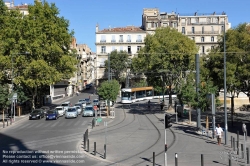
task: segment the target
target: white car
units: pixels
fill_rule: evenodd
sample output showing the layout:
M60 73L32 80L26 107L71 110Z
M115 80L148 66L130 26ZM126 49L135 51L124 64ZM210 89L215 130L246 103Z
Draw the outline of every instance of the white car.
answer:
M82 111L82 108L79 106L74 106L76 109L78 113L78 115L80 115Z
M65 115L65 119L70 118L77 118L78 117L78 113L76 108L74 107L69 107L66 112Z
M81 103L83 108L87 107L86 106L86 102L85 99L79 99L78 103Z
M64 108L64 111L68 111L66 110L70 107L71 103L69 102L65 102L60 105Z
M59 114L59 116L63 116L65 113L64 107L60 106L59 106L55 108L58 112Z

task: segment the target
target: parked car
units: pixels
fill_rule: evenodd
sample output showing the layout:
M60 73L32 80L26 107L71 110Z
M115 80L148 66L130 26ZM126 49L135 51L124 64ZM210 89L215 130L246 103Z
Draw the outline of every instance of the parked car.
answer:
M40 109L36 109L32 111L29 116L29 120L34 119L39 119L43 118L45 114L44 115L44 110Z
M82 115L83 117L86 116L94 116L95 114L95 112L92 105L87 105L84 110Z
M59 114L59 116L63 116L65 113L64 107L60 106L59 106L55 108L58 112Z
M50 108L49 106L43 106L39 109L41 109L45 112L43 113L46 114L48 110L49 112Z
M90 89L91 85L90 84L86 84L86 89Z
M76 109L78 113L79 116L82 112L82 110L80 106L74 106Z
M47 111L46 118L46 120L57 120L59 118L59 114L57 110L55 109L56 110L51 110Z
M67 110L71 105L70 101L66 102L65 102L60 105L64 108L65 113Z
M69 107L66 112L65 115L65 119L70 118L77 118L78 117L78 113L76 108L74 107Z

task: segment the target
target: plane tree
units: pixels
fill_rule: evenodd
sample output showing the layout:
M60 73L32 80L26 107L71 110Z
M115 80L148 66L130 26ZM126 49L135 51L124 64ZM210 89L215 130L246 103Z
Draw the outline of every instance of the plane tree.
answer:
M190 39L186 36L180 33L176 29L166 28L158 28L153 35L147 35L145 39L145 45L138 54L138 56L132 59L132 68L133 72L138 73L144 73L147 79L148 85L154 86L155 91L161 92L165 93L165 86L169 87L169 92L172 91L173 87L177 87L181 82L183 73L186 71L192 71L196 68L194 64L195 54L199 51L194 41ZM171 93L169 93L169 101L171 107L172 101Z
M28 90L30 95L32 96L33 107L35 107L34 102L37 95L37 90L41 87L48 86L61 80L70 78L76 70L75 66L77 63L75 51L70 48L71 43L74 32L69 30L69 21L63 17L59 17L59 10L54 3L49 4L48 2L44 1L43 2L35 1L33 5L29 5L28 9L29 15L22 15L19 10L11 10L4 20L6 19L9 21L4 21L3 27L0 31L1 36L0 40L1 47L0 52L3 56L8 57L8 62L6 68L10 69L13 67L8 64L13 65L14 73L12 77L15 86L21 86Z

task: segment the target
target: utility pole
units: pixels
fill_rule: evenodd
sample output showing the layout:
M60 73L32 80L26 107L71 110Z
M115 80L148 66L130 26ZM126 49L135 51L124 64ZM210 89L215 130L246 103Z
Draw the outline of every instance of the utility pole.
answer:
M226 34L226 26L225 28L226 24L225 21L226 21L224 17L224 108L225 124L225 143L227 146L227 127L228 129L227 122L227 111L226 96L227 92L226 79L226 40L225 42L226 36L225 38Z
M110 84L110 55L108 52L108 81ZM108 115L110 112L110 100L109 99L107 100L108 104Z
M196 90L197 96L199 96L199 92L200 80L200 69L199 58L199 54L197 54L195 55L196 69ZM200 108L197 108L197 128L200 128L201 127L200 118L201 114L200 116ZM199 99L198 97L198 101L199 103Z

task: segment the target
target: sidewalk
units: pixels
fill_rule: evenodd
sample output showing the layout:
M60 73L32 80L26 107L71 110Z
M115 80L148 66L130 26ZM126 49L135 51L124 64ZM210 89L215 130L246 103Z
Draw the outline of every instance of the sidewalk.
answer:
M120 165L124 166L137 165L152 165L153 159L153 152L155 152L155 164L159 166L164 164L164 111L163 113L158 109L160 108L157 102L151 107L154 112L148 113L146 114L153 121L155 126L159 129L161 136L159 139L157 131L152 126L142 123L148 119L139 116L134 109L147 108L147 100L143 103L136 103L127 108L126 114L123 114L122 107L116 108L116 115L115 119L105 119L100 125L89 130L89 151L88 153L87 143L84 151L83 146L82 139L80 148L78 149L83 151L86 155L109 165ZM209 138L196 130L196 124L193 120L190 126L187 122L187 120L178 119L178 123L175 123L175 115L171 118L173 126L165 131L167 132L166 138L168 147L168 166L175 166L175 156L177 155L179 165L192 166L201 165L201 154L203 154L204 162L206 166L228 165L230 152L232 155L232 165L241 165L243 161L240 156L235 155L230 143L230 136L227 145L222 144L221 146L217 145L217 140ZM106 159L104 159L104 154L105 134L106 136L106 140L107 152ZM108 122L107 134L105 131L104 121ZM127 123L122 123L124 115L128 121ZM94 155L94 142L96 142L96 155ZM240 135L240 142L244 138ZM250 145L250 138L247 144ZM172 114L175 112L166 112ZM132 119L134 115L136 119ZM141 126L137 128L138 125L142 125ZM152 145L154 146L147 147L147 146Z
M15 121L12 121L12 123L10 122L10 118L5 118L5 125L4 127L2 115L1 113L0 118L0 131L4 128L10 127L20 122L24 121L28 119L29 114L19 116L15 116ZM54 107L63 102L68 100L72 98L72 97L67 96L69 97L65 97L61 99L59 99L54 101L53 104L49 104L45 106L47 106Z

